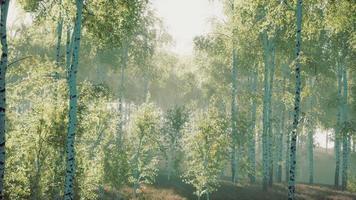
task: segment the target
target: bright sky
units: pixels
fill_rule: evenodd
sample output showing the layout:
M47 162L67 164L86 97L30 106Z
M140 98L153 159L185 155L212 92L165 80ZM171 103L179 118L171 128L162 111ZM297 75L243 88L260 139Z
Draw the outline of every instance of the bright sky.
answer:
M10 1L8 15L8 23L10 27L13 25L18 17L19 13L19 8L14 5L16 5L16 1Z
M193 39L194 37L208 32L211 28L209 20L213 18L222 18L222 5L219 0L212 1L206 0L151 0L154 8L157 12L157 15L162 18L165 25L168 31L172 36L175 42L175 44L171 50L181 55L188 55L192 53L193 47ZM18 22L20 11L16 6L16 0L11 2L9 12L8 23L10 27L19 22ZM30 20L29 16L27 20Z
M219 0L214 1L204 0L152 0L153 5L157 12L157 15L162 18L165 25L175 41L175 46L171 49L177 53L183 55L191 54L193 49L193 41L192 41L195 36L202 35L210 30L209 20L215 17L221 18L222 14L222 6Z
M20 26L23 24L28 24L32 22L30 14L26 14L18 5L16 0L12 0L11 2L10 0L8 15L8 22L9 29L13 29L15 25L16 26ZM24 21L20 21L24 19L25 19Z

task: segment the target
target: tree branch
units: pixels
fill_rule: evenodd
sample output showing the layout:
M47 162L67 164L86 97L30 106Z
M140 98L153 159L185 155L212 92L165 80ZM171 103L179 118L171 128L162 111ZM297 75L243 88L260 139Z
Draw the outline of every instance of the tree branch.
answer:
M22 58L21 58L14 61L8 64L8 67L16 63L31 57L33 56L27 56Z
M294 11L293 7L289 4L288 0L281 0L281 3L283 3L287 6L288 10Z

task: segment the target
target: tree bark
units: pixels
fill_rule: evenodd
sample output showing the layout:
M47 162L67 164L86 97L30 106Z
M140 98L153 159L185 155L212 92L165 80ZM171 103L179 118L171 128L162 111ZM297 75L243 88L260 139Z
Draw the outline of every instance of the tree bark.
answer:
M338 72L337 71L338 89L338 94L337 98L338 106L337 118L337 122L335 130L335 143L334 147L335 153L335 162L336 162L334 178L334 185L337 189L339 187L340 171L340 156L341 148L340 144L341 134L341 126L342 98L342 70L340 65L338 64L337 68Z
M232 41L233 48L232 53L232 74L231 81L232 79L231 104L231 117L232 139L231 166L232 174L232 182L236 184L238 177L238 140L237 119L237 114L238 110L237 103L237 77L238 73L237 54L237 43L236 45L237 30L235 26L232 33L233 36ZM236 16L235 15L235 6L232 2L233 21L235 21Z
M312 110L314 102L314 96L310 96L309 103L310 114L308 124L309 128L308 126L308 159L309 177L309 184L313 184L314 182L314 117L312 116L313 110ZM311 87L313 84L313 82L311 80L309 84Z
M248 135L250 136L249 143L249 164L250 168L249 173L250 182L253 183L257 182L256 181L256 160L255 155L256 157L256 151L255 147L256 143L255 135L256 125L257 102L257 85L258 77L257 70L255 70L253 74L254 74L253 77L252 89L253 93L252 104L251 122L251 126L250 131L252 132Z
M268 131L268 107L269 87L268 85L270 76L269 61L268 57L269 53L268 42L268 36L266 31L262 34L262 38L264 49L264 63L265 67L264 72L264 88L263 109L263 117L262 148L262 160L263 170L262 186L264 191L267 191L268 185L269 170L268 149L269 144Z
M296 7L296 28L297 26L296 35L296 67L295 65L296 82L295 93L294 112L293 127L291 135L290 159L290 168L288 188L288 200L295 200L295 193L296 171L296 166L297 136L297 132L299 121L300 108L301 92L301 68L300 57L302 37L301 38L302 24L302 0L298 0Z
M289 129L286 129L286 159L286 165L285 169L286 175L285 180L288 184L289 180L290 160L290 154L291 138L291 128L287 128ZM289 111L288 118L288 122L292 121L293 113L292 111ZM290 125L290 123L288 127L294 126L292 125L294 124Z
M280 130L278 140L279 138L278 145L278 159L277 178L277 182L282 182L282 171L283 153L283 137L285 129L285 115L286 107L283 101L282 103L282 109ZM282 94L285 94L286 86L286 78L284 74L282 85L283 83L283 90Z
M314 132L312 124L309 131L308 129L308 151L309 171L309 184L313 184L314 182L314 152L313 154L314 143L313 135ZM310 123L312 123L311 121Z
M342 172L342 190L346 190L347 188L348 177L349 157L349 143L350 137L348 133L348 129L347 125L348 121L348 99L347 101L348 95L348 90L347 71L346 66L344 66L343 69L343 99L342 118L343 128L342 132L343 142L343 153Z
M231 163L232 177L232 182L236 184L237 178L237 142L238 138L237 121L237 102L236 98L237 92L237 58L236 51L235 47L234 47L232 55L232 92L231 113L231 117L232 137L233 142L232 147L232 159Z
M61 54L61 48L62 34L63 24L63 20L62 16L61 7L59 13L59 18L57 26L57 37L56 54L56 64L58 68L60 66ZM59 6L61 6L62 2L62 0L59 1Z
M79 59L80 40L81 32L82 14L83 4L83 0L76 0L76 6L77 8L75 25L72 38L74 36L73 45L73 51L71 65L69 73L69 98L70 96L69 105L69 123L67 136L66 149L66 172L65 181L64 200L70 200L74 199L74 189L75 167L75 149L74 147L75 143L75 139L77 124L77 100L78 96L77 92L76 83Z
M67 77L67 81L69 84L69 76L71 63L72 59L71 61L71 56L73 48L72 49L73 45L73 40L74 38L70 36L72 35L71 32L71 28L68 24L67 30L66 43L66 67L67 75L66 79Z
M274 75L275 67L275 49L274 42L272 39L269 43L270 61L270 72L269 76L270 76L269 80L268 99L268 142L268 153L269 159L268 157L269 163L269 186L273 186L273 170L274 160L273 151L274 153L273 144L274 138L272 124L272 99Z
M4 189L5 155L5 137L6 129L5 125L6 121L6 79L5 81L8 62L8 55L7 32L7 20L9 4L9 0L1 0L1 9L0 26L0 30L2 50L1 58L0 63L0 200L4 199Z

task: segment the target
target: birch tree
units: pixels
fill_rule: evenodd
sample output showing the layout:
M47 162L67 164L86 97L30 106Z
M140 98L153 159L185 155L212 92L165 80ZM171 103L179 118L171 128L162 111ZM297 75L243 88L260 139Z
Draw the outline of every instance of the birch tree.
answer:
M185 107L179 107L177 106L167 111L165 119L164 137L163 141L164 141L167 151L167 168L168 166L167 177L169 181L172 175L177 175L176 171L179 166L179 155L182 149L182 141L183 131L188 121L188 114Z
M346 191L347 187L348 177L349 159L350 161L349 154L349 148L350 134L347 125L348 127L348 83L347 70L346 66L343 66L342 69L343 90L343 94L342 117L342 131L341 129L342 137L342 143L343 157L342 162L342 178L341 189Z
M337 68L337 88L338 86L337 95L337 100L338 104L337 115L337 122L336 126L334 130L335 134L335 143L334 147L335 153L335 161L336 163L335 168L334 181L334 185L337 189L339 187L340 173L340 161L341 161L340 157L341 147L340 142L342 137L341 136L341 126L342 102L342 69L340 65L338 65Z
M141 106L135 114L134 120L132 122L130 133L129 138L128 136L129 144L128 148L129 154L129 165L131 169L129 176L129 182L133 184L133 191L134 197L137 197L137 192L141 187L143 183L153 183L158 171L157 167L158 163L159 142L160 120L160 113L154 105L149 103L146 103Z
M69 200L74 198L75 171L75 138L77 127L77 101L78 97L77 88L77 76L79 60L79 54L81 33L82 17L83 4L83 0L76 0L76 7L77 7L75 24L73 34L73 51L71 64L69 74L69 120L67 137L66 148L66 173L65 180L64 199Z
M249 136L249 167L250 165L249 174L250 182L255 184L256 178L256 138L255 140L256 135L255 132L256 128L256 124L257 104L257 93L258 75L257 70L255 70L254 73L253 77L251 90L253 93L252 97L251 120L251 124Z
M209 200L212 192L216 190L219 184L219 176L224 166L224 161L228 152L227 146L228 144L228 137L227 131L228 123L225 117L214 108L210 108L208 112L197 118L196 127L192 127L192 132L187 132L184 140L185 144L185 160L186 170L183 176L183 181L192 185L195 189L195 193L199 199L204 196Z
M0 199L4 199L4 186L5 164L5 145L6 139L5 141L6 135L5 137L6 131L6 103L6 74L8 62L8 56L7 31L7 20L9 5L10 0L2 0L0 6L1 6L0 29L2 51L1 55L0 66Z
M238 110L237 103L237 77L238 71L237 46L237 27L234 23L233 25L234 27L232 31L232 73L231 78L232 82L231 95L231 121L232 141L231 160L232 182L236 184L238 177L238 150L239 146L237 145L238 143L238 135L237 114ZM236 7L234 0L231 4L231 9L233 14L232 18L233 24L236 20L236 16L237 18L235 6Z
M296 78L295 95L294 110L293 123L293 127L291 135L290 158L290 169L288 187L289 191L288 192L288 200L295 200L295 193L296 171L296 165L297 131L299 122L300 106L301 97L300 99L301 89L301 68L300 57L302 37L301 38L302 24L302 0L298 0L296 6L296 51L295 70Z

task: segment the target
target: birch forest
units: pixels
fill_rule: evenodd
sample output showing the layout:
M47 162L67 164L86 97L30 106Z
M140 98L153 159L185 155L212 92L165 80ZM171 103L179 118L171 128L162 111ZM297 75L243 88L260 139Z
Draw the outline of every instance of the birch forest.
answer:
M0 77L0 200L247 200L356 200L356 0L72 0L0 0L0 40L1 44ZM181 54L177 48L188 44L188 50ZM209 9L220 11L217 15L207 14ZM182 32L193 36L177 37ZM204 26L193 24L199 20Z

